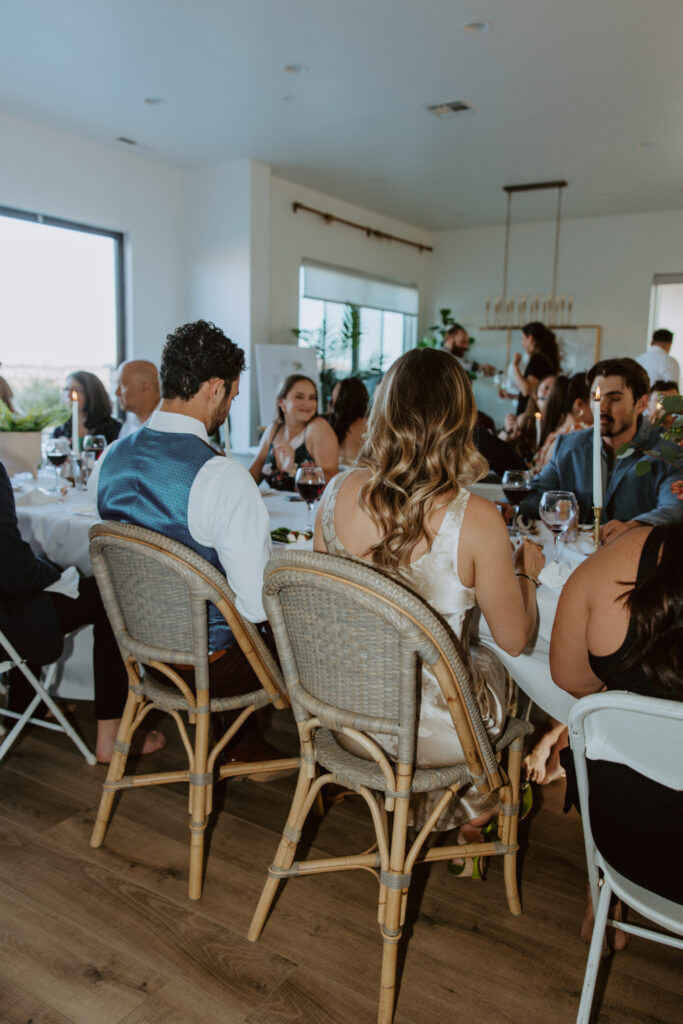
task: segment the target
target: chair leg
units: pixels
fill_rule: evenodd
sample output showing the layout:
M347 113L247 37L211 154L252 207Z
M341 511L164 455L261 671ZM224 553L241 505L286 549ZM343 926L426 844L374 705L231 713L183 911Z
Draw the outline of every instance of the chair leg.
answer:
M378 1024L391 1024L394 1013L398 947L402 934L400 923L402 896L402 890L388 889L382 929L383 947L378 1014Z
M598 970L601 958L605 931L612 891L608 883L604 882L601 889L598 905L595 915L594 924L576 1024L589 1024L592 1004Z
M302 759L297 785L283 833L251 922L247 937L250 942L258 941L280 882L280 872L288 871L293 862L298 842L294 837L299 835L303 822L301 818L306 799L313 780L308 777L306 764Z
M509 911L514 916L519 916L522 911L517 878L517 848L512 852L504 855L503 861L506 895ZM511 795L511 802L519 804L520 797L520 780L523 746L523 739L519 738L511 744L508 756L508 777L510 781L508 789ZM517 846L519 815L519 811L514 815L506 818L501 837L505 843Z
M188 897L192 900L197 900L201 897L202 885L205 835L208 822L208 792L213 783L213 778L209 781L207 766L210 723L210 714L197 715L197 722L195 728L195 744L194 771L190 773L190 849Z
M101 797L96 819L90 842L91 847L97 848L102 845L112 810L116 789L112 784L119 782L124 775L128 754L124 750L126 739L140 701L133 693L129 691L118 732L114 751L109 766Z

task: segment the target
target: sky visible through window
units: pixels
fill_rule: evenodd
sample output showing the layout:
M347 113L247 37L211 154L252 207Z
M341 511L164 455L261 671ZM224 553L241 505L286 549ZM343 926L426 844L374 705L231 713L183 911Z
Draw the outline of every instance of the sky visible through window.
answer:
M110 237L27 221L8 216L0 217L0 374L8 380L19 401L27 386L42 382L60 387L71 371L85 369L97 374L110 391L117 356L116 301L116 240Z

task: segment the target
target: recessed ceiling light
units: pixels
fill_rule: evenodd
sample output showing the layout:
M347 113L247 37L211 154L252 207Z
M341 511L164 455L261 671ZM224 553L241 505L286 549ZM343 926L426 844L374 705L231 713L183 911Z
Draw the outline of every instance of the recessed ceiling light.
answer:
M467 113L476 112L476 108L472 106L469 102L462 100L457 100L428 106L428 110L436 116L440 118Z
M143 102L148 105L159 105L163 103L163 99L159 97L146 97Z
M124 136L119 136L121 137L117 137L116 141L132 146L136 146L138 144L136 141Z
M464 31L472 33L481 33L488 32L491 26L490 22L482 21L474 21L463 26Z
M309 71L309 67L304 64L293 63L283 66L283 71L290 74L296 74L305 73Z

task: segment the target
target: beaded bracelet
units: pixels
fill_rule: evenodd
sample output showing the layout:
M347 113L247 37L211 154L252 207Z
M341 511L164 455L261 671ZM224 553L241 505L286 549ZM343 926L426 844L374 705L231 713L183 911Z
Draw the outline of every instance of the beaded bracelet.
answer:
M539 580L536 579L527 574L519 572L515 572L516 577L522 577L527 579L531 582L537 587L540 585Z

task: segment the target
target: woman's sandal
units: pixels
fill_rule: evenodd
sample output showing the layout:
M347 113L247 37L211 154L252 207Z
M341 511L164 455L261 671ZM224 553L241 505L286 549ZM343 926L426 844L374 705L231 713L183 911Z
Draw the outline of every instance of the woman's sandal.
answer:
M476 856L463 859L462 863L455 863L451 861L447 863L447 870L454 876L462 878L470 878L474 881L484 881L485 879L488 858L483 856Z
M448 873L461 878L470 878L475 881L484 881L489 857L477 855L473 857L463 858L462 863L447 862ZM531 787L528 783L521 788L519 820L526 818L533 807L533 795ZM495 816L485 825L481 827L482 840L491 842L500 840L498 830L498 820Z

